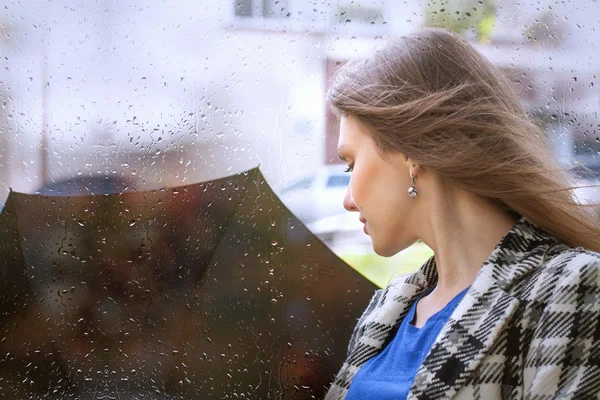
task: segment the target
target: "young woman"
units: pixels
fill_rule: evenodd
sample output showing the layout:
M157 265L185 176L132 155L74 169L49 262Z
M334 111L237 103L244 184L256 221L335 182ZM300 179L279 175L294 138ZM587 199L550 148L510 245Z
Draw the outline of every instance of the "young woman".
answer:
M548 151L543 132L529 119L504 75L459 36L440 29L424 29L412 35L392 39L370 57L348 63L336 74L327 98L341 119L339 152L352 174L344 204L347 210L357 212L377 254L390 257L420 239L434 250L434 255L414 274L393 278L386 288L376 292L350 338L347 358L327 393L326 399L501 399L600 398L600 230L591 210L576 202L566 171L556 167Z

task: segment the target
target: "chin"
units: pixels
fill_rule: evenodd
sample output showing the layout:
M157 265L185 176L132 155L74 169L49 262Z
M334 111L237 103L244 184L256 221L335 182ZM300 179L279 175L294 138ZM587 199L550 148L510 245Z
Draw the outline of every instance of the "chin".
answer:
M395 247L387 246L379 246L374 243L373 244L373 249L376 254L383 257L391 257L398 253L400 250L393 248Z
M374 252L378 255L384 257L391 257L406 249L411 246L413 242L407 244L391 243L378 243L373 240L372 243Z

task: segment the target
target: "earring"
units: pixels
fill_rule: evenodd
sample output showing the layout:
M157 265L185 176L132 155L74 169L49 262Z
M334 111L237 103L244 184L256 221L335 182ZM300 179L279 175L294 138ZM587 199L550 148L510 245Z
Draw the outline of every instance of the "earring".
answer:
M409 187L408 192L409 197L413 198L417 196L418 194L418 192L415 186L415 181L416 177L413 176L412 169L409 169L412 185Z

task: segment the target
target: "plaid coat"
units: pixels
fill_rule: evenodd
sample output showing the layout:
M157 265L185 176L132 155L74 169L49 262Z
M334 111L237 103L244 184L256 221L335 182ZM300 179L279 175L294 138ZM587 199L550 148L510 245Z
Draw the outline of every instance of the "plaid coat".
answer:
M502 239L485 262L472 285L443 328L417 373L407 399L446 399L450 398L491 400L496 399L600 399L600 254L581 248L572 248L560 242L523 216ZM432 256L420 269L411 275L394 278L385 289L377 290L356 326L350 339L347 358L326 395L326 400L343 399L356 373L364 363L383 349L393 337L400 323L419 294L437 281L435 261Z

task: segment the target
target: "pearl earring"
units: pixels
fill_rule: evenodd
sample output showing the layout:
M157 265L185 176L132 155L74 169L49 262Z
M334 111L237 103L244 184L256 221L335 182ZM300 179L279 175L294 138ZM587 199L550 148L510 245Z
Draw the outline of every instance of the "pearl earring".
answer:
M415 181L416 177L413 176L412 169L409 169L412 185L409 187L408 192L409 197L413 198L417 196L418 194L418 192L415 186Z

